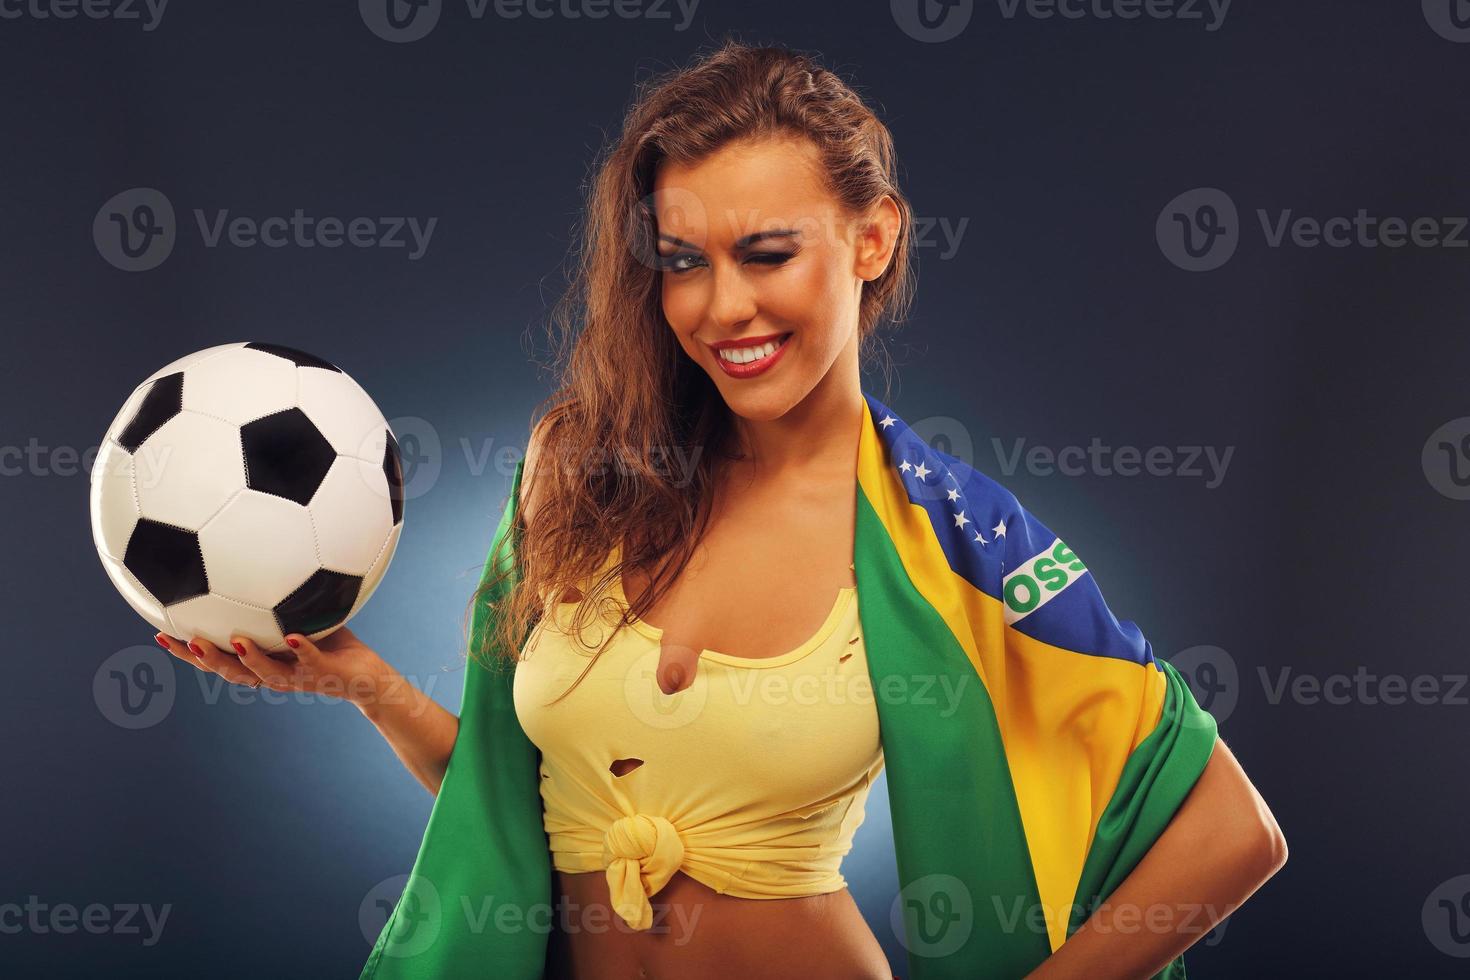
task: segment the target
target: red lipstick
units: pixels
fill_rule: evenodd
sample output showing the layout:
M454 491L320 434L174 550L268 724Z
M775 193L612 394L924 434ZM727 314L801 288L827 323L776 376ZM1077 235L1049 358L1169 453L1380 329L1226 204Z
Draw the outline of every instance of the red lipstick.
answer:
M716 352L715 359L722 371L731 377L741 379L751 378L764 373L774 367L781 359L789 344L791 334L778 334L730 340L709 344ZM775 350L763 357L744 363L737 363L726 359L718 353L723 349L756 347L769 342L774 342L778 344Z

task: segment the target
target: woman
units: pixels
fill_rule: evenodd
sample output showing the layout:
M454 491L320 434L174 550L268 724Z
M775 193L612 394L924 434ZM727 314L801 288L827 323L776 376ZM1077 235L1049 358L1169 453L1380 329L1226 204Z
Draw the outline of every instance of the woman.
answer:
M189 647L205 669L281 691L341 685L437 799L413 878L370 957L365 976L784 977L887 978L890 966L838 872L872 779L887 761L910 971L916 976L1182 976L1181 954L1285 862L1285 843L1269 812L1173 670L1155 659L1135 627L1112 618L1079 558L994 482L926 446L860 385L859 363L883 319L899 319L910 298L911 209L898 188L890 133L846 84L802 54L728 43L708 58L646 85L593 184L576 289L558 312L566 372L517 472L475 606L464 707L458 719L413 689L345 627L316 645L293 634L298 663L285 668L242 637L234 659L198 640ZM856 681L941 682L952 702L938 713L914 690L879 696ZM837 687L804 702L756 682L812 680L818 667ZM1148 909L1158 928L1122 928L1124 909Z

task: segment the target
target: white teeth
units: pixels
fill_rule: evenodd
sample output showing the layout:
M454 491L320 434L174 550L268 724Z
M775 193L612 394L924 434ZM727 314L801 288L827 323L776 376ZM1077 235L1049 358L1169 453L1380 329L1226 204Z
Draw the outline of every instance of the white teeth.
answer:
M759 346L746 348L724 348L717 351L718 355L724 360L738 364L748 363L769 355L784 344L786 337L779 341L767 343Z

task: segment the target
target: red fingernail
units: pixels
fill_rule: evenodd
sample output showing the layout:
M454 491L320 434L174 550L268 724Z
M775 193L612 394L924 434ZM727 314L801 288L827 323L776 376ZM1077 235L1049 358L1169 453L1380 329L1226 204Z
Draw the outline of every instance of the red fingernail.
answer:
M244 656L245 654L245 650L242 644L236 641L232 641L232 645L239 655Z
M155 639L159 646L165 650L169 649L169 644L161 634L156 634Z
M195 656L202 659L202 651L195 642L191 641L188 645L188 647Z
M299 647L299 641L293 638L287 636L286 641L290 647L294 649Z

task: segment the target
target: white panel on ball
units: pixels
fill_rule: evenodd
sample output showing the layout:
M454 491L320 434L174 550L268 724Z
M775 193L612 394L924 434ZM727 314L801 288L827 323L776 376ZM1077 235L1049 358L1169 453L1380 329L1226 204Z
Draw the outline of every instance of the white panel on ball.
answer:
M172 622L170 634L185 640L202 637L232 656L231 635L242 635L251 639L263 650L278 652L289 650L272 611L237 602L227 597L211 593L174 604L167 609Z
M355 615L368 600L382 580L396 551L396 547L404 524L401 522L392 526L384 543L368 572L364 575L359 594L349 616Z
M363 389L344 373L302 368L299 373L300 388L298 397L299 405L338 453L380 463L385 453L386 423L379 409Z
M292 501L245 488L199 530L199 540L212 593L269 609L282 600L314 573L320 565L313 542L312 524L306 509Z
M139 514L133 482L133 457L109 439L104 442L95 459L90 479L89 503L95 545L103 555L119 560L123 558L128 540L137 522Z
M235 494L245 487L245 471L237 427L217 419L189 412L183 412L169 419L140 446L136 485L142 517L190 530L197 530Z
M185 372L182 400L182 408L223 419L238 425L295 406L297 391L297 369L293 362L271 354L243 347L224 352L202 363L191 365Z
M139 385L145 386L161 377L180 372L190 367L201 364L206 360L228 350L244 347L247 342L236 342L210 347L184 356L170 363L152 374Z
M383 466L348 456L338 456L314 496L309 507L317 538L317 546L323 568L361 576L372 566L393 522Z

